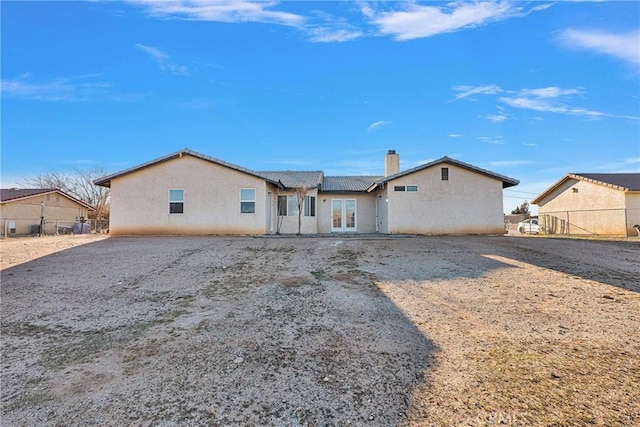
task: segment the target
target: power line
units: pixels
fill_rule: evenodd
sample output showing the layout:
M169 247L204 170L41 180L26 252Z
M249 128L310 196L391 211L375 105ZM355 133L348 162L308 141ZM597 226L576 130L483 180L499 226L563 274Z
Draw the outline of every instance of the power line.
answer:
M528 192L524 191L514 190L507 189L504 191L509 191L519 193L530 194L534 195L538 195L539 193Z

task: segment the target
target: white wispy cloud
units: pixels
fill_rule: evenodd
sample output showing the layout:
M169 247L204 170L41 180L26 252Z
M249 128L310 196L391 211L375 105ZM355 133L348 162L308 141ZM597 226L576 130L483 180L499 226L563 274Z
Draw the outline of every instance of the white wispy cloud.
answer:
M3 96L48 101L85 101L94 99L100 96L104 96L112 85L111 83L102 81L95 81L97 75L91 75L68 78L56 78L44 81L34 81L29 73L23 73L18 79L3 79L1 83L1 92Z
M509 119L510 118L506 115L500 113L498 114L484 116L484 118L497 123L505 121Z
M269 1L254 2L245 0L215 0L211 1L181 0L160 1L154 0L130 0L129 3L136 4L144 7L151 16L162 18L166 18L234 23L232 22L254 22L269 23L297 27L302 25L305 21L304 16L272 9L279 2Z
M581 87L573 88L564 88L553 86L538 88L526 88L518 90L506 90L494 84L478 86L468 86L462 85L451 87L456 93L452 102L475 95L499 95L496 101L514 108L543 112L584 116L590 119L600 119L605 117L638 120L637 116L611 114L579 106L573 106L569 103L577 96L582 96L585 89ZM499 105L500 113L483 117L496 122L504 121L509 117Z
M502 90L499 86L491 84L492 85L470 86L466 85L454 86L453 89L454 91L458 92L454 97L453 101L462 99L470 96L483 94L485 95L494 94L502 92Z
M606 163L601 163L596 165L592 165L591 170L597 170L610 173L637 173L640 169L640 157L628 157L620 160Z
M300 29L307 33L307 39L312 42L326 43L337 42L345 42L354 40L362 37L366 34L360 29L343 17L339 17L317 9L312 11L310 16L306 18L305 26Z
M528 160L508 160L504 161L492 161L488 163L493 167L513 166L517 166L529 164L533 163L532 161Z
M596 30L589 30L567 29L560 33L560 39L563 44L569 47L579 49L584 49L611 56L636 65L640 65L640 30L636 30L625 33L613 33Z
M479 136L481 137L477 137L477 139L490 144L500 145L504 145L505 144L504 139L502 136Z
M351 41L362 37L364 32L357 30L324 26L316 26L318 27L311 28L307 30L309 41L321 43L342 42Z
M632 119L637 119L637 117L610 114L581 107L572 107L557 101L550 101L546 99L525 97L502 97L497 100L515 108L526 109L541 112L547 112L582 116L586 116L591 119L600 119L606 117L610 117Z
M388 121L380 120L382 121L377 121L371 124L367 127L367 131L372 131L377 129L380 128L380 127L388 124L392 122Z
M154 47L141 44L136 44L135 46L146 53L158 64L159 68L163 71L167 71L173 74L185 76L189 75L188 70L186 66L182 66L174 63L168 54L159 49Z
M538 145L539 144L533 143L523 143L522 145L530 147L534 147Z
M469 2L456 1L440 5L421 5L411 2L397 4L400 10L378 12L370 4L365 4L361 7L361 11L379 31L383 35L389 35L400 41L428 37L436 35L484 25L494 22L525 15L529 13L547 8L539 5L526 11L521 7L516 7L513 3L505 1Z
M460 134L448 134L448 137L453 138L458 138L464 136Z

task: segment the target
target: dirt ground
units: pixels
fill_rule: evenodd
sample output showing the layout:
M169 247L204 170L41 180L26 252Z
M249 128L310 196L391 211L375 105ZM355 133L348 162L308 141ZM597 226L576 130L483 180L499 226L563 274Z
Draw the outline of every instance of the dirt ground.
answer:
M515 237L258 237L163 237L113 238L73 236L70 240L24 239L1 242L2 426L151 425L396 426L480 426L497 424L531 426L640 426L640 241L602 241ZM36 243L46 241L50 250L65 249L24 263L24 244L32 245L31 256L37 256Z

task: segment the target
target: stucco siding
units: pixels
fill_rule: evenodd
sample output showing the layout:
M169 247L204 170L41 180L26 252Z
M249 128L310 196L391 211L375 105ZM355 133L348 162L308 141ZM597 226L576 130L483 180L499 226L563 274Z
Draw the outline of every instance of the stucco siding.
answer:
M630 192L625 194L625 204L627 211L627 219L626 223L628 236L637 236L638 232L632 226L640 224L640 192Z
M264 180L239 171L188 155L184 155L152 166L135 171L123 176L112 179L110 233L114 235L139 234L264 234L268 231L267 220L267 184ZM240 191L243 187L256 189L255 213L240 213ZM169 189L184 189L184 214L169 214Z
M391 181L387 185L387 216L388 232L392 234L400 233L415 234L504 234L502 199L502 181L450 164L444 163ZM405 187L418 185L418 192L396 191L395 186ZM441 167L448 167L448 180L441 180Z
M332 232L332 200L356 200L356 233L376 233L375 220L375 198L373 194L337 193L319 193L317 207L317 227L319 233L328 233Z
M579 234L626 235L625 225L628 221L626 217L625 207L626 203L625 193L621 190L594 183L576 179L568 179L559 186L538 203L540 222L547 234Z
M19 200L11 201L0 204L0 216L2 219L2 226L7 228L11 222L15 223L16 229L15 235L26 235L31 233L32 226L39 225L42 211L41 205L43 201L45 206L44 210L45 222L44 234L57 234L56 223L60 226L70 227L76 222L78 217L82 217L87 218L88 214L87 208L57 193L49 193L35 196ZM5 228L0 231L4 236Z
M317 220L318 193L316 187L305 192L307 196L316 198L316 209L315 216L304 216L304 201L302 206L301 225L300 230L301 234L314 234L318 233ZM272 214L274 217L274 221L280 220L280 234L296 234L298 231L298 214L292 215L277 217L277 199L274 195L274 203L272 209ZM295 192L291 191L279 191L276 196L295 196ZM277 228L277 224L274 223L274 232Z

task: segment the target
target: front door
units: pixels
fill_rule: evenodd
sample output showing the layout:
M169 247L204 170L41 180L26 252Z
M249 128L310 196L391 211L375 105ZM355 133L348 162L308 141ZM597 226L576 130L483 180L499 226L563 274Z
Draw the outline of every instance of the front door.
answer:
M331 232L346 232L351 231L355 232L357 230L356 223L356 199L332 199L332 219Z

